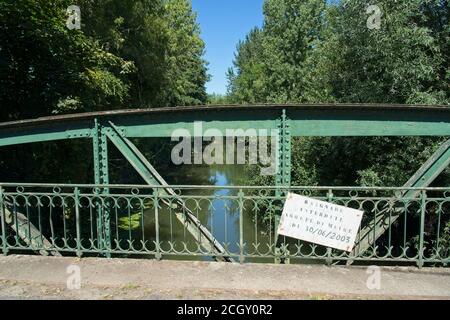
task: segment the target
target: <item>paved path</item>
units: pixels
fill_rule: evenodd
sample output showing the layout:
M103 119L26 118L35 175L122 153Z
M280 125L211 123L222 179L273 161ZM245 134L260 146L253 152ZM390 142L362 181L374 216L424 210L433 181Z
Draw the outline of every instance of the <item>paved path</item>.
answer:
M450 269L381 268L381 288L377 290L368 290L367 283L369 276L366 268L354 267L347 268L343 267L309 266L302 265L236 264L200 262L158 261L151 260L72 258L29 256L0 256L0 299L18 298L23 299L343 299L450 299ZM70 265L78 266L81 273L81 290L67 290L68 269Z

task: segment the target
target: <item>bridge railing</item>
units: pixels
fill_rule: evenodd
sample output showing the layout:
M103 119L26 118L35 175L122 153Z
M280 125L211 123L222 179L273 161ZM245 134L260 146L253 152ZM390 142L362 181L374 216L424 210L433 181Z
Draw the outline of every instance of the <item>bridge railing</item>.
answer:
M170 186L176 193L167 195L161 186L71 185L0 184L0 250L5 254L13 252L39 252L43 254L55 254L84 256L141 257L145 258L212 259L216 255L202 247L200 239L195 239L180 222L175 215L184 215L187 207L227 251L227 255L241 262L269 262L278 261L306 263L373 263L388 264L449 265L450 256L450 189L436 188L416 189L410 188L293 187L286 190L274 187L238 187ZM281 212L286 191L299 194L361 210L365 212L356 247L352 254L292 239L276 236L277 218ZM377 241L370 241L371 235L364 234L365 227L373 225L377 227L380 217L386 221L386 229L380 237L371 237ZM394 223L388 223L390 219L395 219ZM378 232L374 227L370 232Z

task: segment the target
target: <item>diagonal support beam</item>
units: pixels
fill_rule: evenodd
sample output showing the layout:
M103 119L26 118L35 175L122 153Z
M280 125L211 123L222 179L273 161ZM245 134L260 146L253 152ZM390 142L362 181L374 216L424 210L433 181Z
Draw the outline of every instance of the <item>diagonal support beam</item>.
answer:
M4 236L3 243L5 255L7 251L6 234L6 226L8 226L15 232L17 236L25 242L29 247L34 248L43 256L53 255L54 256L61 256L61 254L55 250L52 250L53 245L44 236L39 229L37 229L24 213L20 212L16 206L12 204L14 201L9 201L4 197L2 188L0 186L0 211L2 228L2 232Z
M398 220L401 215L405 210L404 206L395 206L395 203L399 201L393 198L386 207L377 214L374 220L369 225L362 229L359 235L359 240L351 256L357 256L362 254L370 248L376 241L380 237L391 227L394 222ZM421 167L404 186L406 188L424 188L429 186L450 164L450 139L441 145L441 146ZM406 198L415 198L422 192L419 190L409 190L403 192L401 197ZM350 260L348 264L353 263Z
M109 139L128 161L145 181L148 185L159 185L163 187L161 191L161 195L168 195L176 197L178 205L183 209L182 212L176 212L177 219L186 227L188 231L200 244L204 248L209 252L216 254L216 259L230 262L234 262L225 249L213 236L208 229L203 226L201 222L185 204L181 199L177 197L175 191L169 187L167 183L132 142L124 136L122 132L111 122L109 122L110 128L106 128L106 134ZM166 205L170 205L168 200L162 200Z

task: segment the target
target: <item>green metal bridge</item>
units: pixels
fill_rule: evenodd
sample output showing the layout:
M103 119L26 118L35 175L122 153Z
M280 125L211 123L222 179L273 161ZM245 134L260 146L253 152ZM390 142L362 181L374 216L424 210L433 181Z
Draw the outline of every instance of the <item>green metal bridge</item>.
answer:
M46 255L66 255L140 256L160 259L173 256L184 257L206 257L229 262L241 262L258 260L284 262L299 261L337 263L377 262L387 264L447 265L450 261L450 246L447 242L445 224L450 214L450 188L430 188L431 183L450 164L450 140L444 143L407 183L396 188L336 187L307 187L291 185L291 141L293 137L328 137L411 136L450 137L450 108L446 106L430 106L334 104L289 105L214 106L115 111L49 117L0 124L0 147L32 143L79 139L92 140L95 184L91 185L0 183L0 198L1 228L0 247L3 253L30 251ZM175 130L183 128L195 136L194 123L201 120L204 129L235 130L278 130L278 167L275 187L232 186L170 186L130 139L136 138L169 138ZM349 253L278 236L276 231L285 196L288 191L363 210L365 214L354 251ZM108 143L113 144L148 185L111 185L109 179ZM233 222L224 221L224 230L230 227L229 223L236 223L239 233L237 239L217 238L219 231L205 224L198 214L205 208L212 208L214 203L236 213ZM138 224L143 229L123 231L120 227L120 221ZM174 229L175 223L181 225L185 233L178 238ZM253 225L245 225L244 215L252 215ZM425 230L430 224L435 228L432 238ZM153 225L151 234L144 229L143 225ZM224 196L217 190L229 190Z

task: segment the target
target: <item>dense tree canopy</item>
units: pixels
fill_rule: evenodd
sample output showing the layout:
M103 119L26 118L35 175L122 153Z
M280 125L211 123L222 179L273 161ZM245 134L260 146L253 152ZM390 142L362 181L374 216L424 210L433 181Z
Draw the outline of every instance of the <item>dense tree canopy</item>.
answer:
M381 12L379 28L369 28L373 12L367 9L371 2L363 0L350 0L331 3L325 0L266 0L264 7L265 20L262 28L251 30L246 39L238 44L234 67L229 70L229 101L237 103L270 102L354 102L420 104L450 104L450 80L449 55L450 31L449 27L450 6L447 0L422 0L400 1L381 0L376 2ZM313 138L294 141L293 183L301 185L313 184L340 185L401 185L431 154L439 141L435 139L387 138L355 139L329 138L325 139Z
M227 96L206 95L205 83L208 79L206 63L203 58L204 46L190 0L78 0L82 15L80 31L66 28L66 8L73 3L68 0L2 0L0 6L0 121L37 117L43 115L123 108L167 106L210 103L362 102L450 104L449 0L376 1L381 13L379 28L368 28L372 13L366 9L373 2L364 0L331 1L323 0L266 0L264 6L264 25L250 31L245 39L238 44L234 65L229 71L229 92ZM433 151L439 141L435 139L384 138L362 139L306 139L294 141L294 157L293 184L396 184L407 179ZM11 152L1 159L13 165L15 154ZM337 158L342 165L335 166Z
M200 36L199 26L189 0L80 0L76 2L81 11L81 29L70 29L65 25L68 19L67 8L74 3L69 0L0 0L0 122L57 114L130 108L160 107L207 103L205 84L208 79L206 63L203 58L204 44ZM2 148L0 158L0 176L3 181L53 181L87 183L92 182L91 143L61 142ZM53 162L64 163L69 159L72 166L52 166ZM26 165L16 159L23 159L23 154L27 154ZM116 157L112 148L112 158Z
M264 7L265 19L262 30L256 29L251 31L243 42L239 43L233 69L229 72L230 84L230 98L236 102L323 102L328 101L351 102L364 102L450 104L449 54L449 2L445 0L376 1L381 11L380 29L371 29L366 25L371 14L366 12L370 1L360 0L341 1L337 4L327 4L327 0L266 0Z
M66 26L67 15L66 8L73 3L67 0L5 0L0 2L0 105L0 117L2 121L50 114L122 108L184 105L206 103L205 83L208 79L206 63L203 59L204 44L199 35L199 28L189 0L81 0L77 3L81 10L81 30L69 30Z

